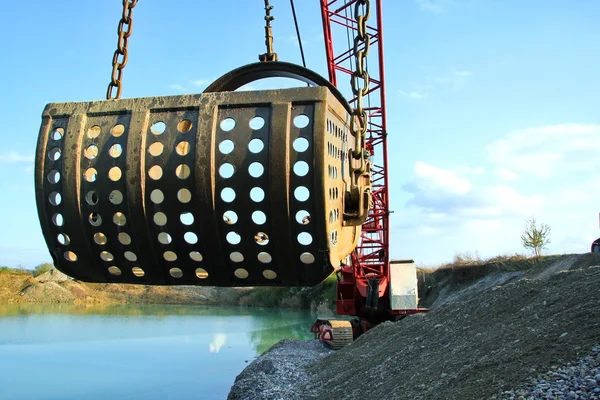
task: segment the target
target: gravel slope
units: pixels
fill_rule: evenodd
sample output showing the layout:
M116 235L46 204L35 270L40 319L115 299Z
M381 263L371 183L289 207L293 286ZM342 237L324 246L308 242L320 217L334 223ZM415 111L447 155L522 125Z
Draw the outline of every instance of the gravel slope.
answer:
M408 399L555 398L559 399L598 398L595 386L598 356L596 345L600 344L600 254L562 256L544 265L506 279L495 276L493 285L478 281L447 294L445 300L434 307L430 313L413 316L396 323L385 323L372 330L347 347L307 363L303 370L306 376L290 389L301 399L322 398L325 389L328 398L345 399L369 398ZM284 379L285 369L274 368L268 375L271 387ZM251 397L244 397L243 392L238 392L234 398L270 399L295 397L260 397L261 384L257 384ZM279 356L285 358L286 350L295 351L299 343L288 342L279 347ZM244 373L247 379L251 378L251 364ZM581 366L575 373L570 370L573 365Z

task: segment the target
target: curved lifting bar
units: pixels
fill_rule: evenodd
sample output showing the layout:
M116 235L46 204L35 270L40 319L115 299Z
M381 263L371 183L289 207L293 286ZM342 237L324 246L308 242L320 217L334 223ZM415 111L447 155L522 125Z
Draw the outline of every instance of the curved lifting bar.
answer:
M203 93L234 91L247 84L261 79L277 77L284 78L292 78L303 82L313 86L322 86L327 87L332 94L337 98L351 115L352 109L347 101L338 89L330 82L315 72L311 70L295 64L284 62L258 62L240 67L229 72L217 79L204 90Z

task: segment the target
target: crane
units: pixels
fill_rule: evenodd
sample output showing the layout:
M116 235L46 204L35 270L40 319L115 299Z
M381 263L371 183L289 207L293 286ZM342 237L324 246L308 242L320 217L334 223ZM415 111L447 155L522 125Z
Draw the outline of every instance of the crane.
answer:
M43 234L56 268L81 281L157 285L256 286L308 286L318 284L333 273L338 277L336 300L337 314L356 318L349 320L318 319L311 329L321 339L337 349L380 322L424 311L417 306L416 273L411 260L391 262L389 252L389 214L387 136L381 0L320 0L329 79L302 66L279 61L273 49L271 5L265 0L265 32L267 52L259 56L259 62L237 68L216 79L202 94L121 99L123 70L128 60L128 39L132 33L133 10L138 0L123 0L123 13L119 23L119 39L105 101L49 103L43 113L36 154L35 173L37 207ZM239 87L266 77L291 77L309 85L290 89L235 92ZM335 54L333 37L337 26L355 32L353 45ZM348 102L339 89L348 80L354 96ZM367 57L371 51L377 54L375 69L370 70ZM354 70L343 66L352 59Z

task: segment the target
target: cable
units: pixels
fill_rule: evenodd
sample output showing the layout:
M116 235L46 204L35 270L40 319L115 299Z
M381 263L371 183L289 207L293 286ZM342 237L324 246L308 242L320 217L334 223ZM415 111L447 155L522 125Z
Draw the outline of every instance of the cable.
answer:
M296 31L300 49L303 66L306 68L306 64L305 59L302 43L301 37L298 24L293 0L290 0L291 7L295 26Z

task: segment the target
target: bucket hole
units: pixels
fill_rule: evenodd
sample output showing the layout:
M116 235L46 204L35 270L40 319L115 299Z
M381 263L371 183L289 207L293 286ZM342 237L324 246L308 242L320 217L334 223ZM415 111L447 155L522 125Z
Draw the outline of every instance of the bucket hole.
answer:
M234 119L230 117L229 117L220 122L220 127L223 131L228 132L234 129L236 123Z
M296 116L293 121L295 127L300 128L304 128L308 125L310 121L307 115L302 114L297 116Z
M303 186L300 186L295 189L294 194L295 199L299 201L307 201L310 195L309 189Z
M156 143L151 144L148 149L149 154L150 154L155 157L161 155L164 149L164 145L163 144L159 142L154 142Z
M200 279L205 279L209 277L208 273L205 269L201 268L197 268L195 271L196 276Z
M294 164L293 169L294 173L298 176L306 176L309 170L309 164L304 161L299 161Z
M99 213L90 213L88 219L91 225L97 227L101 225L102 223L102 219Z
M160 120L152 125L150 129L153 134L156 135L160 135L164 132L166 128L166 124Z
M124 254L124 256L128 261L133 262L137 261L137 256L134 252L130 251L126 251Z
M179 268L171 268L169 271L170 275L175 278L181 278L183 275L183 273L181 269Z
M261 152L264 148L264 143L261 139L255 138L250 141L248 145L248 148L250 152L256 154Z
M255 202L260 202L264 200L265 196L264 190L263 189L258 187L254 187L250 192L250 198Z
M312 236L310 233L306 232L301 232L303 233L298 234L297 238L298 242L302 245L310 245L312 242Z
M63 214L57 213L52 216L52 221L55 226L63 226L64 222L64 219L62 215Z
M122 148L121 144L120 144L116 143L118 144L113 144L109 149L109 155L113 158L118 158L122 153Z
M55 170L51 170L48 174L47 176L47 180L52 184L55 184L59 182L61 176L59 171ZM94 174L94 181L96 176Z
M243 255L239 252L232 252L230 255L231 262L232 261L238 263L243 261L244 259Z
M107 239L106 235L100 232L94 234L93 238L96 244L100 245L104 245L107 243Z
M70 240L69 236L63 233L61 233L57 235L57 239L60 245L68 246L70 244Z
M233 245L236 245L240 243L241 241L241 236L236 232L232 232L234 231L227 233L226 238L227 242Z
M177 124L177 130L182 133L185 133L191 130L192 128L192 123L191 121L187 119L184 119Z
M236 196L236 195L235 191L231 188L227 187L228 188L224 188L221 192L221 199L226 202L229 203L233 202Z
M151 201L156 204L161 204L164 200L164 196L163 192L159 189L155 189L151 192L150 197Z
M85 199L88 204L92 206L96 205L98 203L99 199L97 192L92 190L93 191L89 191L85 196Z
M77 256L74 252L70 251L67 251L63 253L64 257L67 261L73 262L77 261L78 257Z
M61 155L61 149L57 147L54 147L48 151L48 158L52 161L56 161L60 159Z
M309 145L309 141L306 138L300 137L296 139L295 139L293 143L293 148L298 152L304 152L308 149Z
M116 212L113 216L113 223L118 226L124 226L126 223L126 216L121 212Z
M64 129L59 127L54 129L51 134L51 138L56 141L62 139L64 135Z
M257 178L263 175L264 171L264 167L261 163L257 162L254 162L249 165L248 170L251 177Z
M97 170L94 168L89 168L85 171L84 176L84 177L86 181L91 183L96 181L97 177Z
M231 210L227 210L223 215L223 219L225 223L230 225L235 224L238 220L238 218L237 213Z
M54 206L58 206L61 202L62 198L59 192L51 192L49 196L49 200L50 204Z
M200 262L203 260L203 256L197 251L193 251L189 253L190 260L191 258L193 261Z
M241 279L246 279L248 276L249 275L247 270L243 268L239 268L234 271L234 275L238 278Z
M266 221L266 215L264 212L257 210L252 213L252 220L255 224L260 225L264 224Z
M122 203L123 199L123 193L118 190L113 190L109 195L109 201L113 204L117 205Z
M163 174L163 171L161 167L157 165L153 165L148 171L148 174L150 178L154 180L160 180Z
M114 258L113 254L107 251L102 251L100 254L100 258L104 261L109 262L114 260Z
M145 274L144 270L142 268L138 267L133 267L132 269L132 273L137 277L143 277Z
M101 133L101 129L100 126L96 125L90 127L87 132L87 136L89 139L93 139L97 138L100 134Z
M162 232L158 234L158 241L162 244L166 245L171 243L172 242L172 238L169 233L164 232Z
M178 144L177 145L175 149L177 154L183 156L187 155L190 151L190 143L186 141L183 141Z
M263 275L266 279L271 280L275 279L277 276L277 274L273 271L268 269L263 271Z
M252 130L258 130L262 128L265 124L265 121L263 117L259 116L256 116L250 120L249 125Z
M306 252L300 255L300 259L302 263L306 264L310 264L314 263L315 259L314 255L310 253Z
M227 179L232 177L235 171L235 169L233 165L229 163L224 163L219 169L219 173L222 178Z
M258 232L254 237L255 242L260 245L267 245L269 242L269 237L266 233L262 232Z
M262 263L269 263L272 261L272 257L269 253L265 252L261 252L257 255L257 259Z
M183 188L178 191L177 196L178 201L185 204L186 203L190 202L192 196L190 191L186 188Z
M121 179L122 175L122 172L120 168L116 166L110 169L108 173L108 176L111 181L115 182Z
M233 141L229 140L225 140L219 143L219 151L223 154L229 154L234 150L235 146Z
M125 128L123 124L116 124L111 130L111 132L112 136L117 137L118 137L122 136L125 131Z
M193 232L186 232L184 235L184 240L189 244L196 244L198 241L198 236Z
M167 251L163 253L163 257L166 261L170 261L170 262L178 260L177 259L177 254L172 251Z
M112 275L116 276L120 276L122 274L121 269L115 266L112 266L108 268L108 272Z
M131 244L131 240L132 242L130 235L124 232L122 232L118 234L118 239L120 243L124 245L128 245Z
M181 165L177 166L176 171L175 170L176 176L180 179L184 179L188 178L191 172L190 168L189 166L184 164L179 164Z
M189 225L193 224L194 220L194 217L192 213L190 212L185 212L181 214L180 215L180 219L181 223L185 225Z
M307 210L301 210L296 213L296 221L300 224L305 225L309 223L311 217Z
M162 212L158 212L154 214L153 219L154 223L159 226L163 226L166 225L167 221L167 216Z

